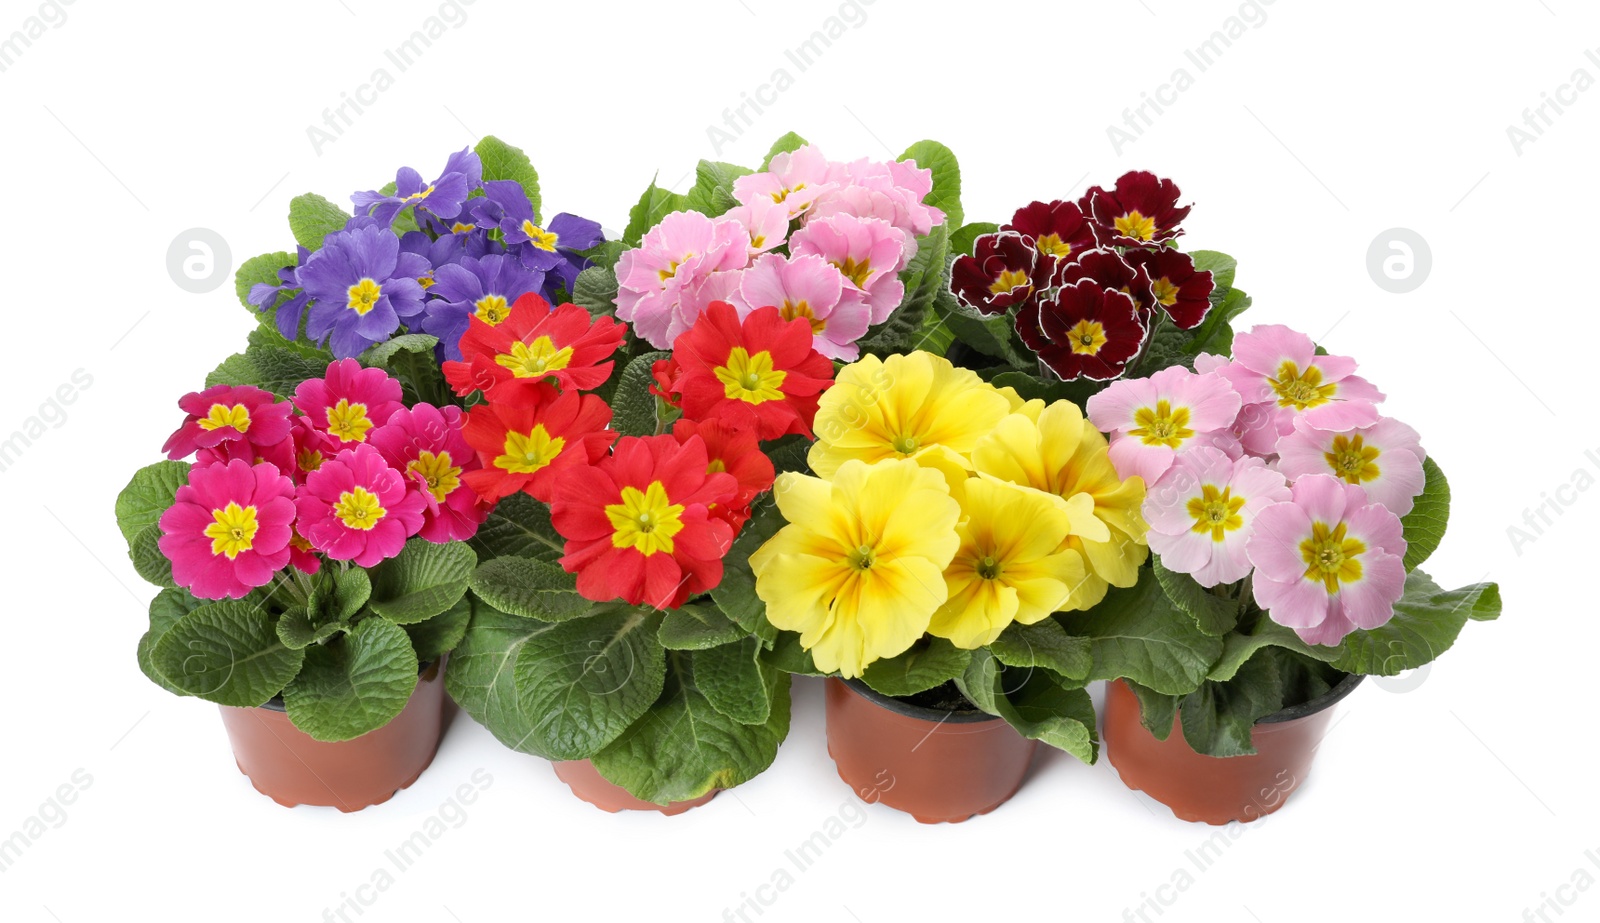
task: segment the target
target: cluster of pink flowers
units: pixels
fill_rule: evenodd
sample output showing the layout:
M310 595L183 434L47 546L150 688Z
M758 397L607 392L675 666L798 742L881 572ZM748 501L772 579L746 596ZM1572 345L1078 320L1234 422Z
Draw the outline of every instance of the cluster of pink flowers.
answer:
M1352 358L1318 354L1310 337L1282 326L1263 325L1235 337L1232 358L1201 354L1193 372L1173 366L1145 379L1118 382L1088 400L1088 414L1097 427L1111 434L1110 455L1120 477L1141 476L1150 487L1144 506L1149 545L1169 570L1190 574L1206 588L1252 576L1254 597L1276 622L1294 629L1307 643L1336 644L1355 629L1372 629L1387 623L1405 586L1404 541L1399 517L1409 513L1425 485L1425 453L1413 428L1378 413L1384 395L1358 375Z
M221 385L184 396L178 404L189 416L162 448L172 460L195 456L187 483L178 489L174 503L160 519L160 549L172 563L174 581L203 599L240 598L290 566L312 575L320 569L322 556L368 568L398 554L413 535L440 544L472 537L489 511L462 476L480 465L462 433L463 415L457 406L403 405L401 384L381 369L362 368L354 358L330 363L324 377L301 382L291 405L256 387Z
M860 355L856 342L871 326L885 322L905 297L899 274L917 253L917 241L945 219L941 211L922 202L932 189L932 172L911 162L828 161L818 148L808 145L773 157L766 171L737 178L732 191L739 205L718 218L691 211L670 213L618 262L618 317L633 324L636 333L659 349L667 349L712 302L729 302L744 316L759 307L776 306L785 320L804 318L812 326L815 350L833 359L854 360Z

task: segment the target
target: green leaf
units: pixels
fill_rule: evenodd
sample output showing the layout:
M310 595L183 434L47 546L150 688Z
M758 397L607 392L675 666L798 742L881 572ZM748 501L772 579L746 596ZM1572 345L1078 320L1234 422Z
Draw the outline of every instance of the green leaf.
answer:
M613 268L596 265L583 270L576 279L572 296L572 302L588 311L592 317L615 316L619 284Z
M315 193L306 193L291 200L288 218L291 231L297 243L311 251L320 249L325 237L329 234L342 230L350 219L351 215L329 200Z
M779 153L789 153L809 144L804 138L793 132L788 132L773 143L762 162L761 171L764 172L768 170L772 159Z
M391 361L402 353L420 353L432 356L433 351L439 341L437 337L425 334L410 333L394 337L381 343L374 344L360 358L361 363L365 366L389 370Z
M1449 591L1443 590L1423 571L1414 571L1407 576L1404 594L1395 605L1393 618L1380 628L1351 632L1337 648L1339 655L1332 662L1333 667L1345 673L1388 676L1419 667L1437 658L1452 646L1467 620L1488 621L1500 617L1502 605L1498 584L1477 583Z
M699 651L693 654L693 669L697 687L718 712L744 725L762 725L769 720L771 709L772 671L759 656L761 645L755 637L746 637L738 642Z
M962 225L951 235L950 244L950 253L954 256L968 256L973 255L977 238L984 235L998 232L1000 225L990 222L975 222L968 224Z
M1183 695L1197 689L1222 651L1222 641L1202 634L1191 619L1169 601L1152 574L1142 569L1138 583L1132 588L1111 588L1104 600L1086 612L1063 619L1063 626L1068 633L1090 640L1093 660L1091 680L1130 679L1158 692Z
M934 304L935 311L943 314L945 324L955 338L983 354L1001 360L1012 367L1023 368L1034 362L1020 346L1012 319L1008 316L976 317L963 310L948 289L937 294Z
M1218 660L1208 673L1208 680L1223 682L1231 680L1243 665L1259 651L1268 647L1277 647L1324 662L1332 660L1337 654L1337 649L1304 643L1293 630L1282 626L1262 614L1257 617L1255 625L1248 631L1235 631L1223 638L1223 650Z
M527 195L532 206L535 223L539 222L542 203L539 177L528 156L519 148L510 145L491 135L480 140L475 149L483 165L483 180L513 180L519 183Z
M151 664L171 684L189 694L223 705L255 708L279 693L299 673L304 652L289 649L278 640L272 620L260 605L241 601L223 601L200 606L178 619L156 642L151 652Z
M139 533L156 524L165 511L172 506L177 490L187 483L191 464L181 461L162 461L138 469L115 501L115 513L119 529L130 547Z
M1004 719L1025 737L1038 740L1072 754L1086 764L1093 764L1097 758L1098 744L1092 700L1081 685L1064 685L1051 671L1040 669L1008 670L985 648L973 652L970 665L957 683L963 694L981 710Z
M728 644L746 637L748 633L743 628L726 617L721 611L711 604L693 602L665 613L658 636L661 645L670 650L703 650Z
M658 187L653 181L629 213L629 222L623 234L623 240L628 243L637 245L645 233L656 225L667 215L674 212L688 210L688 204L686 196Z
M403 710L418 682L418 662L407 634L399 625L382 618L365 618L349 633L331 643L308 649L299 675L282 692L288 715L295 726L321 742L353 739L387 724Z
M1165 741L1170 735L1175 723L1179 706L1184 697L1157 693L1130 680L1122 680L1138 699L1141 724L1158 740Z
M1233 335L1231 322L1251 306L1252 300L1242 289L1229 289L1219 303L1215 304L1200 325L1192 331L1192 338L1186 350L1190 355L1196 355L1204 351L1224 356L1230 354Z
M638 721L592 760L602 776L628 790L636 797L659 804L696 798L716 789L728 789L750 780L770 766L790 726L789 676L773 672L768 721L759 725L743 725L717 711L699 688L692 661L700 655L674 653L664 692L645 720Z
M871 329L861 342L862 350L876 354L899 352L920 348L918 341L926 313L932 306L940 291L948 288L946 257L948 246L948 232L945 225L939 225L926 237L919 239L919 251L902 274L906 290L905 297L886 322Z
M1428 559L1438 548L1445 534L1449 517L1451 496L1448 483L1441 469L1433 458L1429 457L1423 463L1425 482L1423 492L1415 499L1413 508L1402 520L1403 536L1408 545L1402 562L1408 572L1414 570Z
M1198 583L1192 576L1167 570L1156 556L1152 560L1154 574L1170 602L1191 617L1202 633L1212 637L1223 637L1233 630L1238 620L1240 601L1216 595Z
M553 563L527 558L501 557L484 562L473 572L470 582L471 590L490 605L509 614L548 621L562 621L584 615L594 604L577 594L576 577Z
M184 690L168 681L153 665L151 654L156 644L166 632L184 616L207 603L196 598L186 590L178 588L164 589L151 600L149 607L149 629L140 639L137 646L137 660L141 670L150 680L175 695L189 695Z
M1227 757L1253 754L1252 731L1257 720L1283 708L1284 683L1279 671L1277 658L1259 655L1246 661L1229 682L1222 683L1207 681L1183 699L1180 715L1185 741L1198 753L1216 757Z
M307 379L323 377L327 370L328 360L312 358L294 349L279 347L250 347L245 353L235 355L226 360L207 376L205 384L209 387L221 384L257 386L285 399L291 398L299 384Z
M178 586L173 576L171 562L160 549L158 544L162 534L158 525L151 524L141 531L134 539L129 548L129 557L136 571L142 579L158 587L171 588Z
M276 287L281 284L278 274L281 269L294 266L297 262L296 254L280 251L257 256L243 262L236 272L234 281L236 294L240 303L263 323L273 322L278 305L289 296L280 292L264 310L258 310L257 306L249 303L248 298L252 288L258 283Z
M270 347L285 349L303 358L314 360L324 368L335 360L330 351L301 340L286 340L273 325L262 324L250 330L247 336L247 349ZM324 374L319 371L318 376Z
M775 534L786 523L774 502L758 504L753 510L751 518L740 532L724 559L723 579L709 593L723 613L748 633L756 634L769 647L777 637L777 629L767 620L765 605L756 593L756 579L749 563L750 555Z
M432 661L456 648L462 641L470 623L473 607L470 595L464 597L443 613L425 621L404 626L420 664Z
M592 616L560 623L552 630L529 640L519 653L514 669L517 690L523 714L536 716L530 743L553 760L589 759L624 732L647 711L662 693L666 654L655 639L660 617L636 608L618 607Z
M907 696L935 688L962 675L972 658L972 652L957 648L946 639L928 636L916 642L905 652L895 657L877 660L868 666L860 678L864 683L881 694L894 697Z
M469 542L481 560L510 556L552 561L564 555L564 540L551 524L548 507L524 493L517 493L502 499Z
M1076 681L1086 680L1092 667L1091 646L1085 638L1071 635L1053 618L1046 618L1032 625L1011 624L988 648L1002 664L1013 667L1041 667Z
M814 676L824 676L829 674L816 667L811 654L800 645L800 634L790 631L779 631L770 650L764 650L762 655L764 660L776 669L788 674Z
M351 567L340 572L331 568L321 575L311 593L308 605L310 614L318 621L348 620L354 617L371 597L372 585L365 568Z
M477 563L476 554L463 542L437 544L415 537L406 543L399 555L383 562L373 569L370 607L374 612L401 625L422 622L451 608L464 594Z
M351 628L350 622L343 619L317 622L313 620L308 609L303 606L292 606L284 611L277 621L276 632L279 639L286 647L295 650L302 650L321 643Z
M946 228L961 228L964 217L961 201L961 176L957 158L949 148L938 142L930 140L921 140L910 146L898 159L915 161L918 167L931 169L933 174L933 189L924 199L924 204L941 209L945 214Z
M430 335L413 333L400 335L371 347L359 358L363 365L386 370L400 380L404 388L408 404L423 402L437 405L449 402L449 391L435 355L438 338Z
M524 713L516 688L514 668L522 649L529 641L553 630L555 625L503 613L469 595L463 599L471 608L469 623L463 638L454 648L446 675L446 689L456 703L504 744L514 750L547 757L538 748L532 727L543 715ZM430 620L414 627L426 626L434 620Z
M1202 250L1189 251L1197 271L1208 271L1212 273L1215 288L1220 290L1233 289L1236 277L1237 261L1227 254L1216 251Z
M670 357L670 352L653 351L641 355L630 361L623 371L612 403L613 413L611 428L622 436L655 436L658 423L657 414L657 399L648 389L653 381L652 368L654 362Z
M715 217L723 214L739 204L733 195L733 184L738 177L751 174L751 170L737 165L701 159L696 168L696 182L686 197L686 206L690 209Z

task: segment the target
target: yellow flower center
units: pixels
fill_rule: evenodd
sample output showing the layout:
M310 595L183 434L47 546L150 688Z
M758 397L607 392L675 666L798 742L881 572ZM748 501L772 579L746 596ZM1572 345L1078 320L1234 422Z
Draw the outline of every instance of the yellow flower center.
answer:
M449 451L435 453L424 450L418 452L418 457L407 465L409 471L423 477L428 488L437 502L442 502L460 486L459 476L463 470L458 466L454 466Z
M407 196L403 201L410 202L416 202L425 198L435 190L435 185L430 185L421 191Z
M387 512L376 495L357 485L352 491L343 492L334 507L335 515L349 528L362 531L370 531L385 517Z
M1153 239L1155 232L1155 222L1153 218L1144 216L1141 212L1135 209L1120 217L1114 219L1113 225L1117 232L1121 235L1142 241L1149 241Z
M436 282L430 273L418 277L417 281L421 288L425 291L429 290Z
M364 278L348 288L348 308L363 316L371 310L381 295L381 288L372 278Z
M1303 560L1307 565L1305 579L1322 582L1329 594L1337 593L1341 582L1355 582L1361 580L1363 569L1358 557L1367 549L1360 540L1346 537L1347 527L1343 522L1331 530L1325 523L1315 522L1312 536L1302 541L1299 548Z
M563 450L566 441L561 437L552 437L542 424L536 424L529 434L507 432L503 449L504 453L495 460L495 466L512 473L524 474L537 472L551 463Z
M1196 533L1210 532L1212 540L1216 542L1224 541L1228 532L1243 527L1243 518L1239 514L1246 502L1246 498L1231 496L1231 487L1226 487L1219 491L1215 485L1207 484L1202 486L1202 496L1191 498L1187 504L1187 511L1196 521L1191 530Z
M826 329L827 319L820 319L815 316L807 301L802 300L797 303L785 300L780 310L781 317L787 321L804 318L808 321L814 335L820 334Z
M373 422L368 418L366 405L361 403L352 404L346 398L342 398L334 405L326 410L329 433L347 442L364 442L368 431L374 426Z
M1142 407L1135 411L1135 420L1137 427L1129 431L1130 435L1141 438L1145 445L1160 446L1177 449L1188 439L1194 436L1194 431L1188 427L1191 411L1186 407L1172 408L1168 400L1160 398L1154 408Z
M476 229L476 225L472 223L465 223L457 220L451 227L451 232L455 234L466 233Z
M992 554L988 554L976 561L974 569L979 577L986 580L996 580L1003 574L1003 563Z
M252 423L248 408L243 403L230 406L218 403L211 406L206 417L198 421L201 428L207 431L214 431L225 427L234 429L241 433L247 433Z
M299 452L297 456L297 464L300 470L308 473L319 469L325 457L319 450L307 449Z
M1357 434L1351 437L1339 435L1334 438L1331 451L1324 453L1325 458L1334 473L1349 483L1358 485L1365 481L1374 480L1380 476L1381 470L1375 462L1381 454L1379 449L1365 445L1363 436Z
M727 470L725 463L721 458L712 458L707 465L707 473L725 473Z
M774 369L771 354L766 351L760 351L752 355L743 347L732 347L725 365L716 367L713 371L718 380L725 386L725 394L727 398L758 404L771 400L784 400L784 395L781 389L788 372Z
M1074 354L1095 356L1108 341L1101 323L1080 319L1068 333L1068 339Z
M661 282L665 282L674 277L676 273L682 264L693 258L694 254L689 252L684 254L680 260L674 260L670 262L668 268L658 271L658 276Z
M672 553L674 549L673 537L684 528L680 516L685 508L681 505L672 503L661 481L652 481L643 492L632 486L624 486L621 491L620 503L607 505L605 512L614 529L612 544L618 548L634 548L647 557L658 552Z
M259 527L255 506L242 507L236 502L229 502L225 508L212 510L214 521L204 529L205 536L212 539L212 555L224 555L231 561L241 553L250 550Z
M522 230L528 237L531 244L537 248L549 252L555 252L557 247L558 235L535 225L531 220L525 220L522 225Z
M876 564L876 554L875 549L872 545L863 543L846 554L846 562L848 566L858 571L868 571Z
M916 434L905 433L892 438L891 444L895 451L903 456L908 456L917 452L920 447L920 441Z
M1287 407L1292 406L1301 411L1328 403L1337 391L1337 384L1322 384L1322 373L1315 365L1309 366L1302 373L1293 361L1284 361L1280 366L1275 378L1269 378L1268 382L1279 397L1279 406Z
M1152 294L1161 305L1169 307L1176 303L1179 292L1179 287L1173 284L1168 277L1164 276L1152 282Z
M991 294L1002 294L1010 292L1017 288L1028 284L1029 276L1025 271L1019 270L1005 269L990 287Z
M556 348L549 336L540 336L530 344L519 341L513 343L510 354L497 354L496 361L500 366L510 369L516 378L538 378L567 367L573 354L572 347Z
M1066 242L1062 240L1058 234L1050 233L1037 238L1036 248L1043 254L1059 259L1068 257L1072 252L1072 247Z
M499 295L486 295L475 302L475 316L479 319L491 326L497 326L508 317L510 309L505 298Z
M857 263L853 258L847 257L843 263L833 263L835 267L858 288L864 289L867 280L872 270L869 258Z
M791 188L785 188L771 194L771 197L774 203L784 203L791 192L797 192L806 188L806 184L802 182Z

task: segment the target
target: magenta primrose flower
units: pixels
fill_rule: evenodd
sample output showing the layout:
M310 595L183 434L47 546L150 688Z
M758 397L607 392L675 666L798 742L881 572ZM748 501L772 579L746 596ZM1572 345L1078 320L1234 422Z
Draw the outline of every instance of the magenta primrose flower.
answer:
M1139 476L1150 486L1163 476L1181 452L1196 446L1212 446L1234 457L1240 453L1230 428L1240 412L1241 398L1227 380L1215 373L1197 375L1180 366L1171 366L1143 379L1117 381L1087 401L1087 413L1096 428L1111 434L1110 457L1120 478Z
M399 554L407 540L423 527L426 502L421 485L390 465L376 447L364 444L340 452L309 475L295 502L298 517L297 528L313 547L335 560L351 561L362 567L370 567Z
M201 599L240 598L271 581L274 574L289 562L292 527L295 517L294 484L269 462L256 465L237 459L229 462L193 467L187 483L177 490L174 504L159 518L159 549L170 560L174 581Z
M419 536L439 544L472 538L490 511L462 478L462 473L480 468L478 456L462 435L463 413L452 404L439 408L426 404L419 404L396 412L371 435L371 444L378 449L387 463L418 482L426 504Z
M312 425L332 438L334 450L352 447L365 442L370 431L403 407L401 384L382 369L363 368L356 359L344 359L330 363L323 379L308 379L297 386L294 405L311 420Z
M1214 448L1197 446L1179 454L1165 474L1149 490L1142 509L1149 525L1148 544L1168 570L1192 575L1202 586L1211 587L1243 579L1253 569L1245 549L1258 514L1267 507L1291 500L1291 492L1282 475L1268 468L1261 459L1246 456L1235 459Z
M1384 417L1371 426L1340 432L1317 429L1308 425L1303 417L1296 420L1293 432L1279 439L1277 469L1292 482L1316 474L1330 474L1364 489L1372 501L1383 505L1398 516L1404 516L1412 510L1415 498L1425 489L1425 475L1421 464L1427 457L1416 431L1398 420Z
M1254 532L1247 541L1246 552L1255 569L1253 581L1254 598L1276 622L1292 629L1308 644L1336 645L1353 630L1378 628L1392 619L1394 603L1403 595L1406 576L1403 559L1406 548L1398 515L1383 506L1372 502L1363 489L1327 474L1302 478L1291 487L1292 499L1266 507L1256 515Z
M237 457L252 463L268 448L281 442L289 436L292 406L286 402L278 402L272 394L252 386L219 385L200 392L187 393L177 403L188 414L180 428L169 437L162 449L171 460L183 459L198 452L208 454L207 462Z

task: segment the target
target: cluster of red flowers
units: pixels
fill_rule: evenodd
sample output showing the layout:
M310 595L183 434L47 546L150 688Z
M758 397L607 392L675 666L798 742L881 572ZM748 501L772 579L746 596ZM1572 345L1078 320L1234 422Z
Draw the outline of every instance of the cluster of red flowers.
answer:
M672 609L721 581L724 557L749 516L750 502L774 483L774 468L759 443L791 433L809 435L820 392L831 382L832 363L813 349L811 326L804 320L784 321L776 307L760 308L741 318L731 305L714 302L674 344L673 356L655 367L656 392L683 413L668 433L618 439L609 427L613 410L597 395L588 392L609 379L626 326L569 304L553 309L538 295L526 294L497 325L474 316L460 344L463 360L443 364L446 378L461 397L480 391L485 401L469 409L463 433L481 464L462 478L490 504L519 491L549 504L553 525L566 541L561 566L577 576L577 590L587 598Z
M1213 280L1211 272L1196 270L1193 259L1169 243L1183 232L1178 226L1191 209L1178 206L1178 186L1147 172L1130 172L1119 178L1113 191L1094 186L1078 202L1035 202L1017 211L1010 222L976 240L973 255L960 257L953 266L951 288L962 304L986 316L1012 313L1019 337L1060 379L1117 379L1145 349L1159 309L1179 329L1196 328L1209 312Z
M189 416L162 448L174 460L195 456L188 480L160 521L159 548L172 563L174 580L201 598L238 598L267 583L287 565L313 575L321 568L321 556L369 567L398 554L413 535L439 544L472 537L488 509L463 482L478 464L462 436L462 414L458 407L404 406L400 383L380 369L363 368L354 358L330 363L324 377L301 382L291 405L256 387L221 385L183 397L178 404Z

